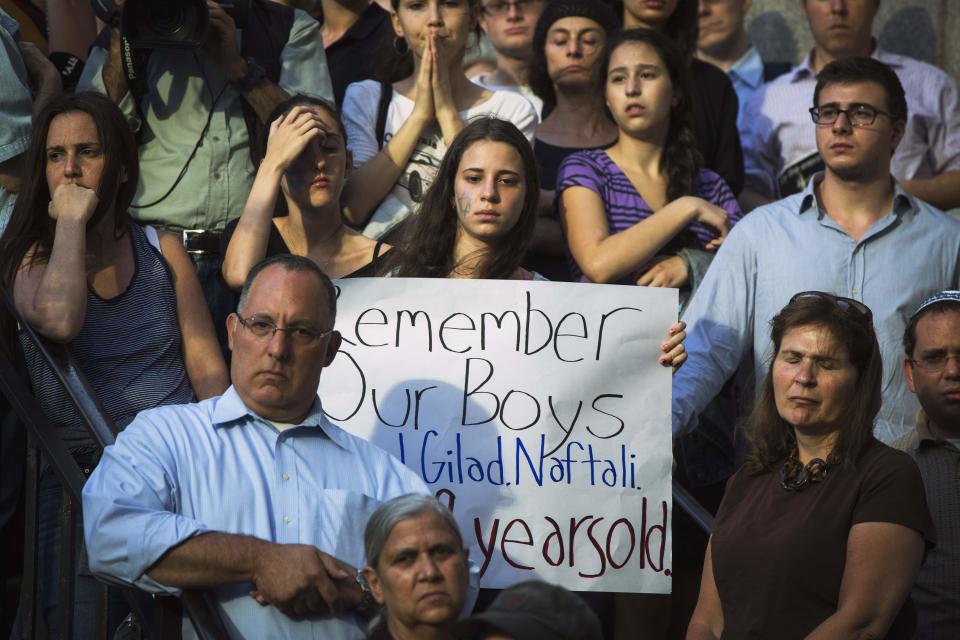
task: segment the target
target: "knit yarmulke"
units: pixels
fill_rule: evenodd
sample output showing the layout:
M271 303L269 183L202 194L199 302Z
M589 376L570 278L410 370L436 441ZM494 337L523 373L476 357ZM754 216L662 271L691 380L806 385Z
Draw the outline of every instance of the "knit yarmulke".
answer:
M924 300L916 310L911 317L915 317L928 307L938 304L948 302L960 302L960 290L944 290Z

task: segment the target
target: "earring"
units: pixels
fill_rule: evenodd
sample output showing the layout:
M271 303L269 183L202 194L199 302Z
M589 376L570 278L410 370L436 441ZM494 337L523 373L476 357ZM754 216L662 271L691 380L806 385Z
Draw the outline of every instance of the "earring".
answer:
M393 42L393 47L399 55L404 56L409 52L409 47L405 39L400 36L396 36Z

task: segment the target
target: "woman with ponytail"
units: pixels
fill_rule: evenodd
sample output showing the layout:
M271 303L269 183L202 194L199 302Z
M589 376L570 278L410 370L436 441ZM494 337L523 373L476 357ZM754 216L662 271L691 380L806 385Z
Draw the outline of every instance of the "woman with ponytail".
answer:
M741 213L733 193L721 177L703 167L693 134L688 71L682 53L668 37L649 29L634 29L615 35L607 47L605 70L605 101L619 129L617 142L609 148L582 151L568 157L559 169L557 188L559 213L566 233L573 274L583 281L692 288L688 251L715 252Z

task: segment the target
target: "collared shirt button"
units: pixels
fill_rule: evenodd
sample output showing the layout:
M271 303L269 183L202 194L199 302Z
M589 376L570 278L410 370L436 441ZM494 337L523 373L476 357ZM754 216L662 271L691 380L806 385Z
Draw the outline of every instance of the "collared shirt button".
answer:
M213 136L212 139L214 142L218 142L220 141L220 137L218 136Z
M288 516L284 516L283 520L284 522L284 523L288 524L291 522L291 518Z
M856 288L852 288L851 291L851 295L855 295L857 294L857 290Z
M288 474L285 473L281 475L283 481L287 481L290 479Z
M221 174L219 173L215 173L214 172L213 177L216 180L220 180L221 176Z

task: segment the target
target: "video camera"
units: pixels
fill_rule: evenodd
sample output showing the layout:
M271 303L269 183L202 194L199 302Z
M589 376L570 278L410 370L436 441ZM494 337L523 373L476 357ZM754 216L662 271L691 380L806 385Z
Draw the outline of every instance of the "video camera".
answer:
M118 7L114 0L91 0L95 14L106 23L111 24L119 15L121 31L134 48L159 48L194 49L203 46L209 15L205 0L126 0L123 7ZM239 29L246 28L252 0L218 0L220 5L234 20Z

